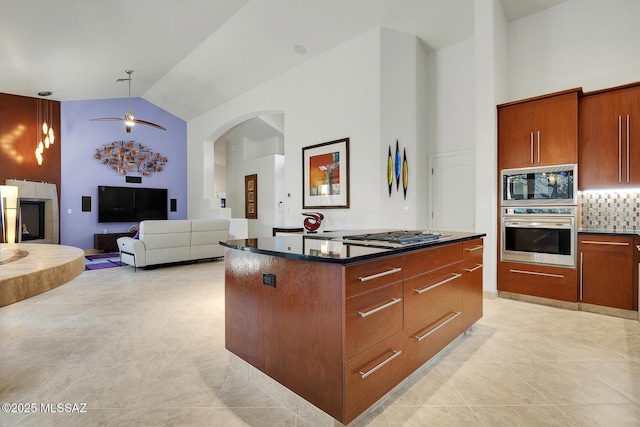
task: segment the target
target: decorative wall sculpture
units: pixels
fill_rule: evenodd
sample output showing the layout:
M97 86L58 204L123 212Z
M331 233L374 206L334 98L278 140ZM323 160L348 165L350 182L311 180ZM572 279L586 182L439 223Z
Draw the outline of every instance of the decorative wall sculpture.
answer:
M144 176L148 176L155 172L161 172L168 161L168 158L148 147L134 141L115 141L109 144L104 144L102 148L97 148L94 154L94 158L111 169L122 175L132 174L136 173Z
M406 200L408 185L408 164L406 152L406 148L403 148L403 155L400 154L399 141L396 140L395 156L392 155L392 148L389 144L387 164L387 182L389 190L389 197L392 197L392 185L395 177L396 185L396 190L399 191L401 180L403 189L404 199Z

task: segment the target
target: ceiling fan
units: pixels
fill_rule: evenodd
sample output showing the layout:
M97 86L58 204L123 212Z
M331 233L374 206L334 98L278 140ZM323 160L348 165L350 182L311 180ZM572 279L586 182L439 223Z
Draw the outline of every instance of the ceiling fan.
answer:
M131 83L133 70L124 70L128 74L128 78L123 78L117 79L117 82L128 81L129 85L128 105L128 109L125 114L124 118L99 118L89 119L92 121L125 121L125 128L127 133L130 133L132 128L136 124L141 124L157 128L162 130L166 130L166 128L157 124L147 121L139 119L136 119L131 111Z

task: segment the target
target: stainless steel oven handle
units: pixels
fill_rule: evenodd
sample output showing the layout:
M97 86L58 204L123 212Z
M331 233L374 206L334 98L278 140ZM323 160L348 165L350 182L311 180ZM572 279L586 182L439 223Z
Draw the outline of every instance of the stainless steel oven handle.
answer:
M542 227L546 228L563 229L572 229L573 227L570 221L563 223L551 223L535 221L536 222L524 222L526 223L518 222L512 222L507 220L503 223L505 227L530 228L538 228Z

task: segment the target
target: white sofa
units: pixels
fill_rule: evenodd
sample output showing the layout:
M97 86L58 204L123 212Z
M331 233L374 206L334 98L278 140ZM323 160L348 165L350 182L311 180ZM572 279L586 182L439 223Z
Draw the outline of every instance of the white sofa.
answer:
M213 219L211 220L145 220L140 223L138 238L122 237L117 239L121 261L135 267L144 267L154 265L221 257L224 256L224 248L218 243L229 238L230 221L226 219Z

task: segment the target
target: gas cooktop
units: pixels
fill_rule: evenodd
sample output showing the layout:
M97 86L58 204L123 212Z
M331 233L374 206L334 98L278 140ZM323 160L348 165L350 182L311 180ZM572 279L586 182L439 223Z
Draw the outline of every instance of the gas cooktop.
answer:
M396 231L372 233L343 236L343 241L376 242L382 242L403 245L430 242L441 238L445 236L440 232L434 231L425 231L399 230L401 231Z

